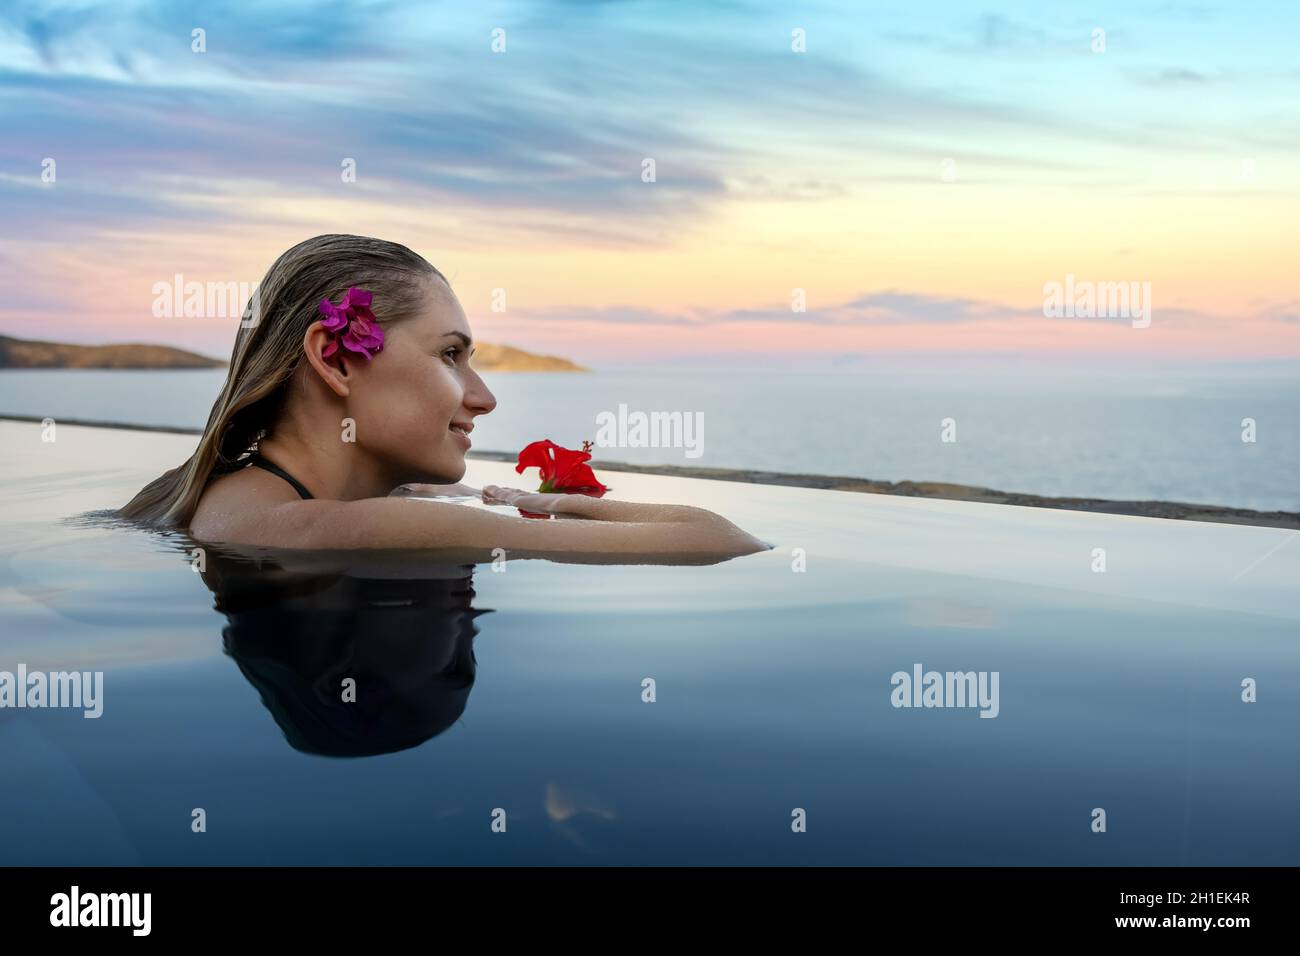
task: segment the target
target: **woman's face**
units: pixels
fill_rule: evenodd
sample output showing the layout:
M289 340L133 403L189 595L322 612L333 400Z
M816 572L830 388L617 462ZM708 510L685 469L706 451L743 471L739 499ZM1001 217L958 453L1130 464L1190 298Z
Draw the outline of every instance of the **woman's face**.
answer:
M369 361L361 359L353 363L354 385L347 400L349 414L356 420L355 443L393 473L395 484L410 482L457 482L463 477L475 417L493 411L497 401L471 365L472 337L466 316L454 294L442 280L434 276L428 283L426 306L418 316L384 326L384 348Z

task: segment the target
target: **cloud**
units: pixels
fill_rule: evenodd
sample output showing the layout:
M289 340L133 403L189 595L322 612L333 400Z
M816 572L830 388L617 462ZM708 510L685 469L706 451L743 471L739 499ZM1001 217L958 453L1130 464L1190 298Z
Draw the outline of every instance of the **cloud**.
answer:
M734 179L726 183L728 194L732 197L745 200L798 202L803 201L818 201L841 197L848 193L848 188L843 184L812 178L801 180L777 180L771 177L761 175Z
M1300 323L1300 299L1268 305L1261 310L1260 316L1274 321L1288 323Z
M1046 318L1040 304L1029 308L963 297L949 297L889 289L866 293L844 301L821 305L810 303L806 312L794 312L789 305L758 308L669 312L636 306L578 307L548 307L544 309L517 310L526 322L601 324L611 326L660 326L700 328L738 324L771 323L848 328L998 324L1025 322L1060 324L1064 322L1129 325L1130 317ZM1234 321L1300 322L1300 301L1258 304L1233 317L1188 307L1161 306L1157 297L1154 306L1154 321L1166 326L1230 326Z
M492 54L484 18L455 9L434 17L407 3L304 2L289 6L216 3L197 14L180 1L70 8L55 4L12 7L0 23L0 93L9 133L0 154L14 165L53 155L85 202L79 225L153 229L165 222L231 222L260 213L269 225L275 203L213 205L202 200L207 190L258 198L286 196L375 200L399 196L406 206L527 221L556 215L572 241L615 246L634 245L705 222L720 203L741 199L798 202L832 199L861 183L925 181L938 156L976 154L992 165L1050 176L1066 165L1058 148L1027 155L1035 135L1088 136L1081 124L1015 101L962 94L890 71L869 69L828 42L817 56L790 53L787 26L749 24L761 9L735 6L717 12L684 7L671 18L649 18L626 6L502 7L501 20L510 24L507 53ZM52 234L40 197L6 195L13 227ZM158 180L174 173L212 182L193 203ZM1026 31L996 16L983 22L985 42L1008 43ZM358 188L343 191L338 172L343 156L358 160ZM1017 150L980 150L973 141L1019 133ZM190 29L206 29L208 53L190 52ZM771 171L815 166L858 171L837 175ZM656 159L657 182L642 182L641 162ZM900 169L881 173L882 157Z
M840 311L846 317L852 320L874 323L920 322L927 323L943 323L984 321L1026 315L1024 311L965 298L948 298L899 292L890 290L860 297L844 305Z
M978 22L976 33L976 40L981 47L989 51L1001 51L1027 48L1036 49L1042 47L1047 41L1047 35L1039 28L1014 21L1002 15L989 13L982 16Z
M942 325L1005 321L1011 319L1043 319L1042 310L1017 308L968 298L938 296L899 291L891 289L864 294L847 301L820 306L810 302L807 313L793 313L790 308L763 310L737 310L716 315L714 321L779 321L844 326Z
M1193 86L1206 84L1210 82L1210 77L1203 73L1185 68L1167 68L1156 73L1145 76L1138 81L1145 85L1158 87L1177 86Z
M789 305L763 309L699 310L683 313L672 313L631 306L566 308L560 307L526 311L529 320L592 322L614 325L655 325L700 327L714 325L746 323L792 323L801 325L880 326L915 324L933 325L1043 318L1041 309L1026 310L965 298L951 298L891 290L885 290L862 295L847 301L820 306L810 304L807 312L794 312Z

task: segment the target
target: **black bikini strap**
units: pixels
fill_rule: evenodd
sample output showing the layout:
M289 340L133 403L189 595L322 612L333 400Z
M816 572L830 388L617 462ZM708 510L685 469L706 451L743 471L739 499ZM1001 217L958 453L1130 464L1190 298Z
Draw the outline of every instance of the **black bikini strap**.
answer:
M250 459L250 464L263 469L283 479L292 486L302 499L306 500L315 497L300 482L283 469L255 453Z

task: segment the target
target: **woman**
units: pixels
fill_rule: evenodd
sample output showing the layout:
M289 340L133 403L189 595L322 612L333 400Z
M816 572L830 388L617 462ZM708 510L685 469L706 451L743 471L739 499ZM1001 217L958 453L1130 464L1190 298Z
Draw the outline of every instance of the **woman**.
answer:
M241 323L225 383L192 458L148 485L121 511L122 517L163 527L186 528L198 540L302 549L437 548L553 554L735 556L765 549L763 544L713 512L686 506L636 504L577 495L539 494L490 486L482 490L483 501L565 518L547 522L485 509L391 495L410 483L452 483L462 479L475 418L491 412L497 401L470 364L473 338L464 312L442 274L412 250L395 243L351 235L328 235L306 240L280 256L263 279Z

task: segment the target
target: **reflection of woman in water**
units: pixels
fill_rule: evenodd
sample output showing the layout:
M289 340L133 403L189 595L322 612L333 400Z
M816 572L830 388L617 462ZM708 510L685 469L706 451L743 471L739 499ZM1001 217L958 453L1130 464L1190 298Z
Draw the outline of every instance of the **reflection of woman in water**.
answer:
M473 339L465 313L442 273L404 245L359 236L327 235L304 241L280 256L261 281L237 336L225 383L193 456L145 487L120 512L125 519L189 531L200 540L306 549L413 548L479 548L553 554L708 555L720 559L762 550L765 546L724 518L704 509L489 487L482 489L483 501L566 519L534 522L511 512L390 496L405 484L444 485L462 480L475 418L493 411L497 401L470 363Z
M409 564L394 571L290 570L267 561L210 554L203 578L215 595L215 608L229 618L223 632L224 648L251 683L293 747L304 752L338 757L379 755L417 746L451 726L462 715L475 678L474 619L484 612L473 610L472 567Z

